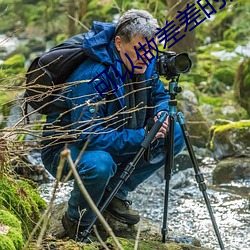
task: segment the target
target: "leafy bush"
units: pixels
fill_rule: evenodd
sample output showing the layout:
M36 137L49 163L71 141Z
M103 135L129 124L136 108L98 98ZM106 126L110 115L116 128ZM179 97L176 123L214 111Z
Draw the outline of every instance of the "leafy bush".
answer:
M229 86L232 86L234 82L235 75L235 71L227 67L220 67L222 68L215 69L214 73L213 74L213 78L216 80L220 81L220 82L225 84Z

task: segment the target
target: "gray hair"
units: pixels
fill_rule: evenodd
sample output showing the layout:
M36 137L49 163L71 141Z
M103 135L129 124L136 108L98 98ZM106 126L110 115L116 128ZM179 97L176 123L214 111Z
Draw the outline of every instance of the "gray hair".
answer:
M150 39L154 37L155 37L156 30L158 27L158 23L156 19L148 12L143 10L139 10L133 9L124 13L119 19L116 28L116 36L120 36L123 40L126 43L130 42L135 35L139 35L144 38Z

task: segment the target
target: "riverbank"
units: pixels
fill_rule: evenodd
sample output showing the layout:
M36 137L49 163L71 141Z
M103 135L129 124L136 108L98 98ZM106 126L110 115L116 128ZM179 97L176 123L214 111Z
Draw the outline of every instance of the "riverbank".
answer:
M250 190L250 179L243 182L239 181L235 181L228 184L218 185L212 185L212 172L215 166L215 161L211 158L203 158L201 170L203 173L208 189L207 191L223 241L227 250L245 250L249 249L250 243L249 233L250 227L249 223L250 219L250 213L248 197L248 193ZM172 175L173 176L170 182L171 187L169 205L169 219L168 224L170 231L176 236L185 237L195 237L201 241L202 246L216 250L220 250L202 194L197 187L192 167ZM151 221L158 229L159 235L162 223L165 182L162 178L159 172L150 178L134 192L129 195L133 203L132 207L138 210L141 216ZM68 199L72 186L72 182L69 182L59 189L55 202L60 203ZM54 182L41 185L39 189L42 196L48 201L50 198L50 194Z

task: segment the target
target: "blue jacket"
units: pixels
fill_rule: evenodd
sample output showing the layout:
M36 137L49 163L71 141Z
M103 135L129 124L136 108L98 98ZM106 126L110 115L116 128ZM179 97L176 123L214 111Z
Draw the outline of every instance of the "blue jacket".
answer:
M113 65L122 76L122 65L116 61L118 55L115 53L114 38L115 25L110 23L94 22L92 30L87 33L83 45L85 52L88 57L72 74L67 81L69 86L63 92L63 101L57 101L53 110L47 117L47 123L52 124L55 126L63 127L63 134L61 138L69 138L82 147L88 138L88 150L103 150L115 155L121 155L134 153L140 148L140 144L145 136L145 131L143 127L138 129L126 129L124 126L124 116L123 112L125 106L123 82L121 78L117 76L116 71L109 65ZM169 95L165 91L163 85L158 76L155 70L155 61L149 64L143 77L147 81L146 85L150 88L147 91L147 105L152 112L147 116L154 115L163 110L168 111L168 105ZM110 77L117 84L118 90L114 92L115 100L110 101L108 95L101 96L95 88L101 89L106 87L101 81L105 82L111 91L115 88L109 78ZM62 132L45 132L45 135L57 135ZM108 68L108 76L104 74L98 75ZM65 106L68 111L64 112Z

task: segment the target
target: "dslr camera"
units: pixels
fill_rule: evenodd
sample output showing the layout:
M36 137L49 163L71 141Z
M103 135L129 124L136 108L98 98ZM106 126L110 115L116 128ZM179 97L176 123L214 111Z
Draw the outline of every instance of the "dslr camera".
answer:
M184 53L176 54L176 52L170 51L166 52L165 53L165 54L159 57L156 62L156 66L158 74L166 77L167 81L174 78L178 76L182 73L188 73L192 65L192 61L187 53Z

